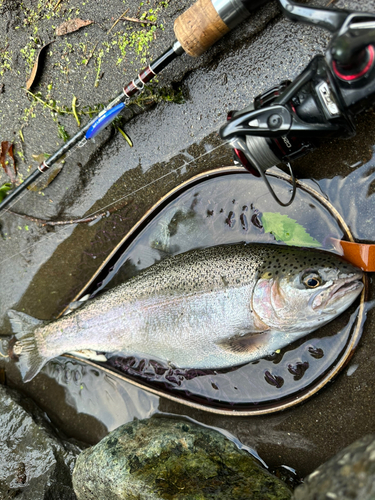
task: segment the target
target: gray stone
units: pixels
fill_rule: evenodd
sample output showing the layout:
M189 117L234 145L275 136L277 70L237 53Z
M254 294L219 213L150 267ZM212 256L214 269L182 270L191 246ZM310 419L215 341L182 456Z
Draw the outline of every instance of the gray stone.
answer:
M370 434L356 441L352 444L344 449L309 475L303 484L295 489L293 500L375 500L375 434Z
M286 485L266 471L255 458L245 451L239 450L235 444L220 433L184 419L164 417L156 417L140 421L136 420L120 427L111 433L95 446L84 451L78 458L73 474L73 486L79 500L92 500L96 499L117 500L121 499L134 500L183 499L187 500L220 499L274 500L291 499L291 492Z
M29 399L15 391L0 385L0 500L7 500L16 497L21 500L72 500L76 498L72 488L71 477L76 457L81 451L77 445L60 439L42 411Z

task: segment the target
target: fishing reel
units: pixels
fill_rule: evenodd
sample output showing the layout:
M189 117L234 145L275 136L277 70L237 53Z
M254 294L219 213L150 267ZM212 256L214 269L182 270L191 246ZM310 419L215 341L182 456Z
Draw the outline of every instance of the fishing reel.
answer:
M328 30L334 34L325 55L315 56L304 70L293 82L284 81L255 98L254 102L242 110L228 112L228 121L220 130L220 138L229 141L234 151L235 159L253 174L264 179L274 199L282 206L289 206L295 197L296 183L290 162L316 148L321 138L332 137L348 138L355 135L354 117L375 103L375 14L325 8L315 8L299 5L289 0L279 0L284 14L292 21L308 23ZM285 203L278 198L265 175L266 169L283 163L288 166L293 182L293 191L290 200Z

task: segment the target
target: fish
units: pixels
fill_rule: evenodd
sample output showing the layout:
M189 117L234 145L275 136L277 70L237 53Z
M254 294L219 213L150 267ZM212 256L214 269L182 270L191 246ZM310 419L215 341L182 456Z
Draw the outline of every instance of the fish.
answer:
M154 264L127 281L86 302L78 309L56 320L43 321L13 310L8 311L14 335L8 353L18 363L24 382L30 381L49 360L65 353L71 353L88 357L92 354L105 357L112 353L121 353L165 361L175 368L221 369L244 364L265 357L333 320L352 304L363 289L363 272L334 254L320 250L269 244L231 244L198 249L167 258Z

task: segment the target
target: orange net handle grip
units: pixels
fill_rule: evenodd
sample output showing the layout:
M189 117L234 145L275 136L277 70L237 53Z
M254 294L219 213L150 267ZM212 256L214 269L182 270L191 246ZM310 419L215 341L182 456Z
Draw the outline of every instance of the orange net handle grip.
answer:
M349 242L336 239L331 237L329 240L335 248L347 261L356 266L367 272L375 272L375 244L365 244L353 242Z

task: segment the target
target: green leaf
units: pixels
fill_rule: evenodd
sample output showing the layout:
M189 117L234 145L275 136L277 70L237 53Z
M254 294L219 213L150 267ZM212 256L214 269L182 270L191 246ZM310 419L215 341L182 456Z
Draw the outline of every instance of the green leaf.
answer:
M12 188L12 184L10 183L4 183L0 188L0 204L5 197L8 191Z
M281 241L292 246L315 247L321 247L321 244L315 239L307 233L306 229L295 220L290 218L286 215L283 215L279 213L266 212L261 215L261 221L265 232L271 233L277 241Z

